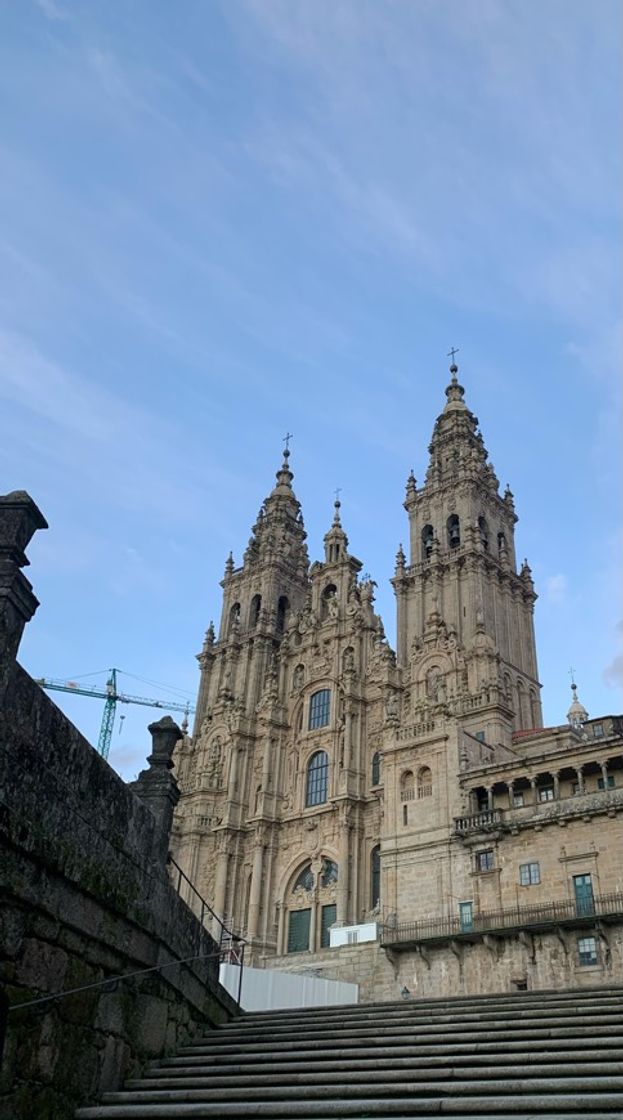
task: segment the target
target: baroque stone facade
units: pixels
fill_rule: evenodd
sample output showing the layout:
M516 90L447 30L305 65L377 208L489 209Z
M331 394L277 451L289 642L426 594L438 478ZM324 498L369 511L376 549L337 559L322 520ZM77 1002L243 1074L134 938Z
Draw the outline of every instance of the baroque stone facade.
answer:
M287 450L274 488L261 508L240 568L228 557L223 582L223 605L218 638L210 624L199 660L201 676L194 731L177 746L176 768L182 794L174 827L175 855L199 890L248 938L255 961L330 969L331 953L355 960L352 950L329 949L330 929L376 921L383 965L372 972L385 979L366 998L389 997L388 976L408 988L444 995L462 989L570 983L569 969L608 969L622 979L623 882L614 853L622 838L623 744L620 719L590 720L576 699L566 725L543 729L533 621L536 596L529 566L515 562L515 502L508 486L503 494L453 363L444 408L433 427L428 472L421 488L410 473L406 491L410 555L399 548L393 582L397 604L397 652L390 648L374 606L374 585L350 554L337 500L333 522L324 539L324 560L309 565L301 509L293 491Z

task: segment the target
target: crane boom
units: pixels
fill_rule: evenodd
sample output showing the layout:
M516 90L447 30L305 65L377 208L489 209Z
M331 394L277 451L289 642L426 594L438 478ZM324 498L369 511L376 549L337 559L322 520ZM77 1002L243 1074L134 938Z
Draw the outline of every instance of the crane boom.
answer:
M117 669L112 668L105 689L84 687L75 682L44 677L36 679L36 683L47 690L51 690L101 699L105 701L98 742L98 753L107 760L109 752L116 712L116 703L135 704L149 707L166 709L170 711L184 712L187 716L196 710L190 703L182 704L178 702L138 696L119 691L117 687Z

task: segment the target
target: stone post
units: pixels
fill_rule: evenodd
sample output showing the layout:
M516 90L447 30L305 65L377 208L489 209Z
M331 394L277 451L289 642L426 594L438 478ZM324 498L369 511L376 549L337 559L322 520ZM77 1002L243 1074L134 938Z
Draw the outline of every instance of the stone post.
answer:
M249 939L255 939L258 935L261 904L261 892L263 880L263 868L264 854L263 837L258 831L253 856L253 864L247 928Z
M141 771L137 780L130 784L130 788L150 810L156 819L157 827L154 842L154 857L158 863L166 864L174 809L179 799L180 794L176 779L171 772L173 766L172 755L176 744L182 737L182 732L170 716L165 716L160 721L150 724L148 729L152 737L152 752L148 759L149 769Z
M47 528L47 522L30 496L24 491L16 491L0 497L0 689L3 682L4 670L16 657L25 624L31 619L39 605L30 583L20 570L29 564L24 550L37 530Z

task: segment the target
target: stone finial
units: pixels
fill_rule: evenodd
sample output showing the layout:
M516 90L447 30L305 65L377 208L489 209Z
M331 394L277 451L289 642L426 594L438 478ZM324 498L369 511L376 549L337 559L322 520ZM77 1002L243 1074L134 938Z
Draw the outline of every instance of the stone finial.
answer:
M225 578L231 576L234 570L234 564L233 553L230 551L226 561L225 568Z
M158 864L166 865L174 809L180 797L177 781L171 771L174 765L172 757L176 744L183 736L181 729L169 715L149 725L148 729L152 737L152 751L148 758L149 768L141 772L137 780L130 784L130 788L152 813L157 822L154 838L154 859Z
M401 542L398 548L396 556L396 574L404 573L406 560L404 550Z
M11 659L16 656L25 624L30 620L39 605L30 583L20 570L29 564L25 551L36 530L48 528L47 522L30 496L24 491L16 491L0 497L0 659Z

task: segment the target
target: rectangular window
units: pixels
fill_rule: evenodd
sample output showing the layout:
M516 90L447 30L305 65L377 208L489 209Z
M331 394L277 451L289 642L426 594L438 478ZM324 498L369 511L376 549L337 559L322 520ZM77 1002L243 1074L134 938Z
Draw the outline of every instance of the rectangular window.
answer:
M513 807L524 807L524 796L523 791L517 791L513 793Z
M528 886L540 884L540 867L538 862L533 862L520 865L519 870L520 884L523 886Z
M464 933L473 931L473 901L459 902L459 911L460 931Z
M336 922L336 903L322 906L321 915L321 948L329 947L330 943L330 927Z
M403 824L405 827L408 823L408 806L405 804L403 804Z
M546 786L538 789L538 800L542 802L554 801L554 786Z
M598 789L602 790L606 788L609 789L614 788L615 784L614 776L608 774L607 779L607 783L604 783L604 778L602 777L598 779Z
M572 795L578 795L580 792L580 787L579 782L575 782L573 783L572 784Z
M476 870L481 872L484 871L491 871L494 867L494 853L492 849L480 851L475 853L476 865Z
M309 730L317 729L328 725L330 716L330 698L331 694L329 689L323 689L313 694L310 699L309 716Z
M586 873L573 876L573 881L576 909L577 916L585 916L594 914L594 900L591 873Z
M580 966L585 966L596 965L598 962L597 942L595 937L583 937L578 939L577 943L578 951L578 962Z
M289 915L287 951L289 953L308 951L309 947L309 941L311 909L310 908L302 910L291 911Z
M600 738L604 737L604 731L602 723L598 723L593 725L593 738Z

